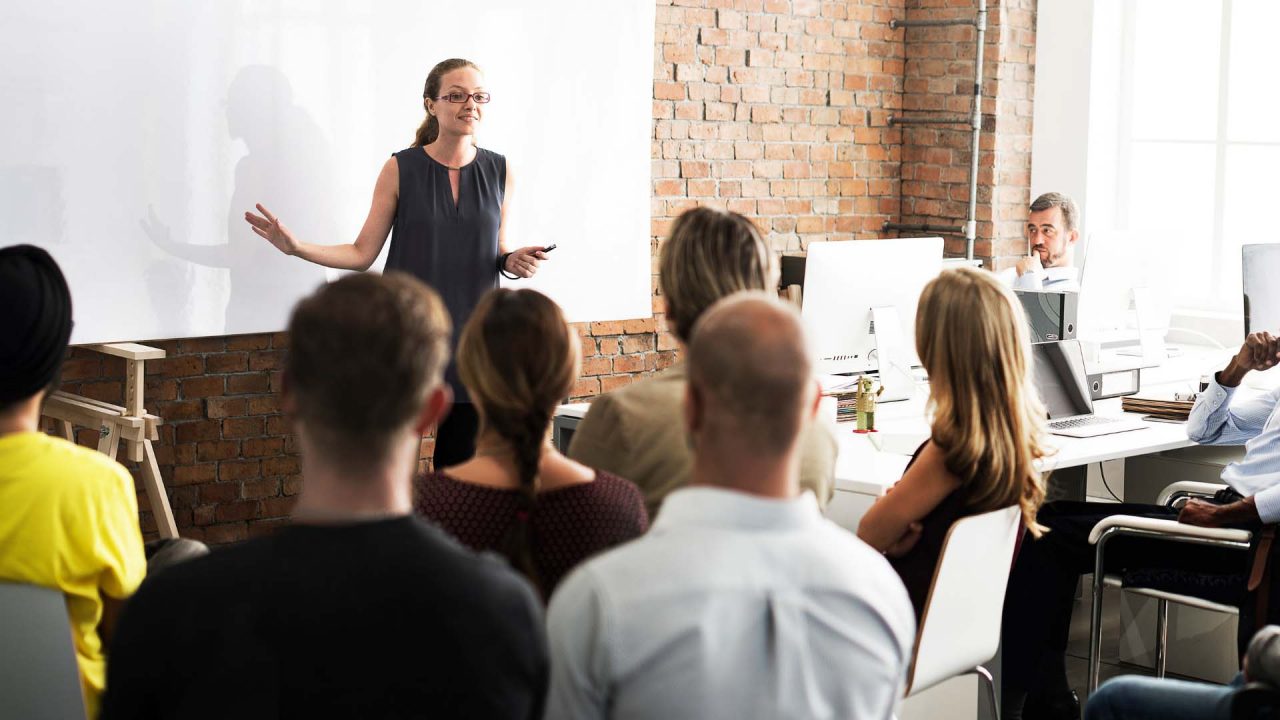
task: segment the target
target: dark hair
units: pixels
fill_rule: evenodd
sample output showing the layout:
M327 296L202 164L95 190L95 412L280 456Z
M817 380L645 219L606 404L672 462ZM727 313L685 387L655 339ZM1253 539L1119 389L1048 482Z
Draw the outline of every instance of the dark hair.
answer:
M423 99L424 111L427 106L427 99L434 99L439 96L441 82L444 75L454 70L465 67L470 67L478 71L479 67L469 60L455 58L445 60L435 65L429 73L424 84ZM429 110L424 120L418 129L415 136L414 145L423 146L431 143L439 136L439 121Z
M285 369L296 406L296 416L316 439L326 459L346 467L361 467L384 460L395 433L416 417L429 392L440 385L447 361L451 324L444 306L436 292L407 273L391 272L384 275L356 273L322 286L295 307L289 325L289 351Z
M667 321L677 338L688 344L695 323L705 310L721 298L742 290L767 290L776 284L771 253L752 222L738 213L707 207L697 207L684 212L676 221L667 240L663 243L660 255L659 286L664 297Z
M1054 207L1060 208L1063 219L1064 229L1068 232L1076 230L1079 218L1079 213L1076 205L1070 197L1064 194L1056 192L1048 192L1037 197L1030 205L1030 212L1038 212L1048 210Z
M576 333L569 327L560 308L551 299L534 290L495 289L482 298L462 332L458 347L458 371L479 411L482 432L491 430L511 445L519 477L520 507L501 548L515 567L527 576L540 590L539 573L533 552L535 540L530 530L537 503L537 475L542 452L555 407L568 395L579 372L579 343Z

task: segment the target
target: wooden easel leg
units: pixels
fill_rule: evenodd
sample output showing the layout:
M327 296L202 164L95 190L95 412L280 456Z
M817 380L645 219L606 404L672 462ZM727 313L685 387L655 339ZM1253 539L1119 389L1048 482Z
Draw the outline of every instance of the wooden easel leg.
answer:
M60 419L55 421L58 430L65 439L70 442L75 443L75 438L74 429L72 425L69 421Z
M98 444L98 451L108 456L114 461L117 457L120 437L119 426L113 423L103 425L107 432L101 435Z
M141 441L144 449L144 458L141 469L145 487L159 534L163 538L177 538L178 534L173 516L161 477L155 453L151 439Z

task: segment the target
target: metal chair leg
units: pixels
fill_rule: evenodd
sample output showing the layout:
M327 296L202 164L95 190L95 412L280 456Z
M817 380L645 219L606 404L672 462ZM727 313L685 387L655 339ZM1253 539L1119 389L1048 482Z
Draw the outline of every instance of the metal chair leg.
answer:
M1099 540L1096 553L1091 616L1087 687L1090 696L1095 691L1098 685L1100 670L1100 651L1102 624L1102 609L1105 578L1102 559L1106 536Z
M993 720L999 720L999 700L996 693L994 681L992 676L986 668L982 666L977 666L972 672L979 676L981 682L985 682L991 709L991 713Z
M1162 678L1166 677L1167 657L1168 625L1169 603L1164 599L1157 599L1157 608L1156 649L1155 666L1156 678Z

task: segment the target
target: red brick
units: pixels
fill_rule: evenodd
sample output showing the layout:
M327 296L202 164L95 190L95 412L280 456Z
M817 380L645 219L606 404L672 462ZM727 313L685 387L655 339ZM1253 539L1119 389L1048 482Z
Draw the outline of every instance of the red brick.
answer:
M272 336L260 334L258 335L246 335L230 337L226 340L226 351L230 352L235 351L264 350L272 347Z
M247 526L244 522L226 524L210 525L204 528L202 540L210 545L219 545L242 541L248 537Z
M245 398L235 397L216 397L206 400L206 413L209 418L221 418L242 416L246 414L248 403Z
M283 368L285 355L285 351L281 350L255 352L250 355L249 366L251 370L274 370Z
M186 379L180 382L180 393L184 399L202 398L222 395L224 391L224 379L220 376L205 376Z
M260 460L246 460L244 461L223 461L218 463L218 480L225 482L261 477Z
M242 487L241 496L245 499L257 499L280 496L281 492L281 481L277 478L245 482Z
M221 429L223 438L241 438L259 436L263 434L264 422L262 418L256 417L247 417L245 418L230 418L222 421Z
M220 504L216 508L215 516L218 523L243 521L262 517L260 502L256 501L244 501Z
M197 443L196 448L196 458L203 462L231 459L239 456L240 448L240 443L236 441L212 441Z
M248 399L248 414L255 415L268 415L280 412L281 408L280 398L276 395L262 395L264 396L253 397Z
M209 505L232 502L240 499L240 484L236 482L220 482L216 483L210 483L199 486L199 495L201 503Z
M165 377L187 377L200 375L204 374L204 367L203 358L199 356L185 355L187 356L172 357L151 361L147 365L147 370Z
M208 421L185 422L174 425L176 442L181 443L187 443L208 440L215 440L221 438L221 421L214 420Z
M298 458L289 456L264 459L261 464L261 473L264 477L288 475L292 475L298 473L300 469Z
M267 392L269 387L269 376L263 373L252 373L248 374L231 375L226 378L226 394L239 394L262 393Z
M229 353L209 355L205 357L205 368L207 373L222 373L245 372L248 368L249 355L243 351L235 353Z
M273 438L256 438L243 440L242 455L246 458L275 456L282 453L284 448L284 438L275 437Z
M180 466L174 468L171 482L175 485L186 485L197 483L211 482L216 478L217 466L211 463L203 464Z

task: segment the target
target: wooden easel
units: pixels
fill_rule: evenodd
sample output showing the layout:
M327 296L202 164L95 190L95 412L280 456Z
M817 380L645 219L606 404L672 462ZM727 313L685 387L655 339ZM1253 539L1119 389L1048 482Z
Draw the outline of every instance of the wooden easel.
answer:
M143 482L159 534L163 538L178 538L177 529L160 473L153 445L158 438L158 426L162 419L145 411L143 399L145 361L165 358L165 350L133 343L113 343L81 346L86 349L126 359L125 407L59 391L49 395L44 405L43 414L53 419L59 431L68 441L75 442L74 425L96 428L99 433L98 451L115 460L121 440L126 444L126 456L132 461L141 463Z

